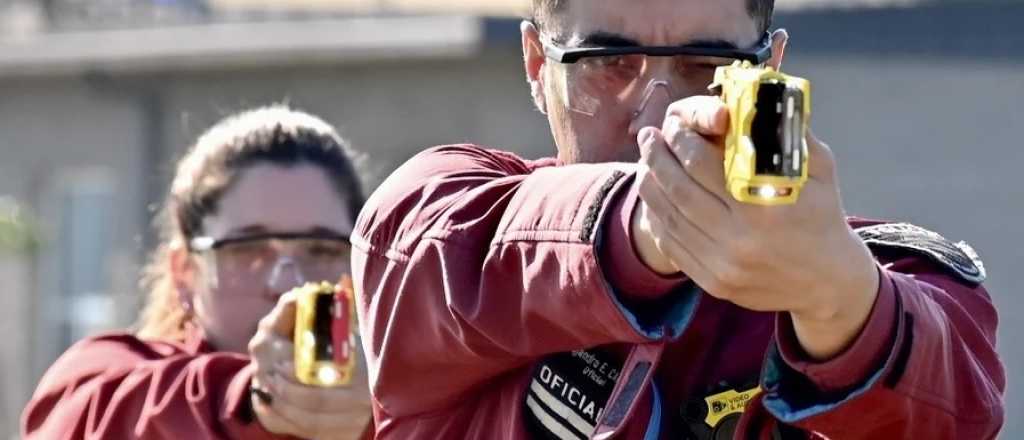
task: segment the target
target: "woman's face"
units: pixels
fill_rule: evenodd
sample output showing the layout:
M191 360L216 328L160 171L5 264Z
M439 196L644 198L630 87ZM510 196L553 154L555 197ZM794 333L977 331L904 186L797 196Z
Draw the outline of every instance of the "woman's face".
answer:
M186 286L185 300L191 300L195 323L204 329L208 340L218 350L245 353L259 322L275 305L280 295L305 282L338 282L340 275L350 273L348 242L314 239L293 239L297 235L348 237L356 220L349 214L342 199L323 170L313 165L280 166L271 164L257 164L243 171L220 199L216 213L204 219L203 233L216 241L242 239L234 245L191 255L187 264L188 274L179 286ZM288 239L270 238L246 242L245 238L283 235Z

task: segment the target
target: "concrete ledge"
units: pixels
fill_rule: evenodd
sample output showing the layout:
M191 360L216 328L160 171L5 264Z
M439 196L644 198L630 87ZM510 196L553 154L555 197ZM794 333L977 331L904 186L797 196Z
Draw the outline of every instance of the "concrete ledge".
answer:
M300 64L330 64L425 58L459 58L473 55L483 43L484 32L482 19L466 16L426 16L422 17L366 17L320 20L192 25L160 28L57 33L44 33L21 39L0 40L0 77L39 75L70 75L88 72L119 73L159 72Z

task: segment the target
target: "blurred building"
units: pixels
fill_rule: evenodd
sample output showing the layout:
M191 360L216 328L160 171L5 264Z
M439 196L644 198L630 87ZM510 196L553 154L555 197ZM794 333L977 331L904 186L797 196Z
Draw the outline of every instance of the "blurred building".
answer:
M472 141L539 157L554 151L546 123L531 106L521 64L517 18L527 1L498 0L213 0L0 0L0 194L14 197L36 220L41 242L34 252L0 254L0 335L0 394L0 438L15 431L18 414L42 372L71 342L95 331L131 324L143 296L137 289L137 272L154 239L148 224L166 189L175 158L204 129L221 117L251 106L282 101L323 116L372 157L366 179L373 186L410 155L431 145ZM989 286L1002 312L1003 353L1016 383L1020 382L1024 348L1005 341L1023 329L1024 302L1011 278L1015 262L1024 261L1018 224L1024 217L1024 193L1015 179L1024 156L1018 129L1024 95L1024 29L1020 25L1024 4L1018 1L780 0L777 24L789 28L792 39L785 68L814 81L815 132L830 142L838 157L846 202L850 212L875 217L907 219L972 243L984 257L991 275ZM1003 438L1024 437L1024 420L1010 416ZM1010 415L1024 412L1023 387L1008 396Z

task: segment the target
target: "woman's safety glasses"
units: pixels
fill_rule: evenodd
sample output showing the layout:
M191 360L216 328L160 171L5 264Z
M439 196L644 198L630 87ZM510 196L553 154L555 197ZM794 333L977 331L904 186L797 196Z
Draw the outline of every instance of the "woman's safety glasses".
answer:
M276 233L215 240L211 237L197 237L190 241L191 250L204 256L213 268L214 284L219 287L224 287L225 283L255 289L262 284L275 291L283 291L310 281L315 282L326 281L335 283L348 271L351 247L348 237L330 234L292 234Z
M571 111L593 116L601 112L631 110L635 116L644 111L650 101L659 94L669 102L698 94L707 94L718 67L729 65L738 60L749 61L754 64L762 64L771 57L772 38L770 33L766 33L752 48L738 49L723 43L698 44L675 46L631 46L584 47L572 48L563 46L546 37L542 37L546 57L563 65L561 90L564 102Z

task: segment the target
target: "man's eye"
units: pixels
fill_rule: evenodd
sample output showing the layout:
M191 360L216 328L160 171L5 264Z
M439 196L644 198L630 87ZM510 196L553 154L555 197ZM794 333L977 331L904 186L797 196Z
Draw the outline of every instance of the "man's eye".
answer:
M625 64L625 58L622 56L607 56L603 57L596 57L596 63L602 66L606 67L621 66Z
M714 70L721 66L722 64L711 61L701 60L683 59L676 62L680 70Z
M591 66L593 71L599 74L602 79L628 80L638 75L642 68L643 58L630 55L624 55L622 56L617 56L597 57Z

